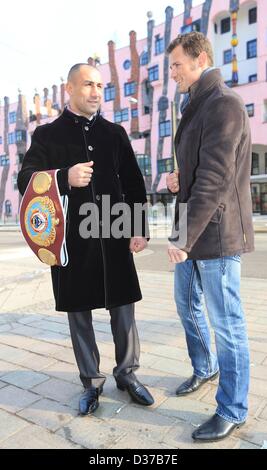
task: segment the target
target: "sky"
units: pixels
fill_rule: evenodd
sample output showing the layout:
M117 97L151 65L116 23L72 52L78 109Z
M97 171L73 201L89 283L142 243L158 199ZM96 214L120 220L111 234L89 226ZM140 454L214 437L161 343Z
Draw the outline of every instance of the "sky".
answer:
M117 48L126 46L129 42L129 30L136 30L138 40L147 36L147 12L151 10L156 25L165 22L165 9L168 5L173 7L175 16L183 12L184 6L183 0L164 1L160 0L100 0L96 1L88 0L47 0L43 3L39 0L1 0L0 35L0 52L1 62L0 85L0 100L3 105L3 96L9 96L11 102L17 101L18 88L31 100L36 91L42 95L44 86L51 90L52 84L61 84L61 76L65 81L69 68L76 62L86 62L88 57L97 54L101 59L101 63L107 62L107 44L109 40L115 41ZM193 6L203 3L203 0L193 0Z

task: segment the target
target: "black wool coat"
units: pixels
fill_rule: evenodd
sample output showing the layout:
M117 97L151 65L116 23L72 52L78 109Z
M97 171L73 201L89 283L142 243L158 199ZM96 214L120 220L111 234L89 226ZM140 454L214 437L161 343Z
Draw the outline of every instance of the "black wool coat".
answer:
M69 262L66 267L52 266L51 271L56 310L73 312L104 307L108 309L138 301L142 297L132 255L129 249L129 238L104 238L101 234L104 227L100 226L99 238L82 238L79 233L79 225L86 215L79 215L80 205L90 202L97 204L99 211L99 225L101 225L102 203L102 195L110 195L112 204L124 201L132 208L135 202L146 204L146 194L144 181L125 130L122 126L110 122L99 115L90 122L84 117L73 114L66 108L60 117L53 122L37 127L32 137L31 145L24 158L18 177L19 192L24 193L33 172L47 169L60 169L57 175L60 193L69 195L69 203L66 233L66 238ZM93 176L90 184L84 188L68 187L68 169L73 165L93 159ZM144 235L144 225L139 233L134 235ZM117 217L112 215L111 224Z
M254 235L252 219L252 206L250 186L251 158L251 135L248 115L241 97L225 85L219 69L214 69L203 75L190 89L190 104L186 107L175 137L175 148L179 171L179 178L180 188L176 202L175 226L176 230L170 239L180 248L186 251L189 259L207 259L218 258L253 251L254 247ZM187 221L185 217L181 216L180 203L187 203ZM180 233L184 234L183 230L187 222L187 241L180 240Z

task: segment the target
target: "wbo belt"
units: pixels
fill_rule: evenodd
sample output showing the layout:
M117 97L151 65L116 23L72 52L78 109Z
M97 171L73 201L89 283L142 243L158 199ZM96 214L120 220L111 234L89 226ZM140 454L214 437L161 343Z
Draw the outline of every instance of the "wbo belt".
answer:
M23 235L26 241L35 254L42 262L51 266L57 265L65 267L68 263L68 256L65 237L66 231L66 217L68 205L68 195L61 196L59 190L57 180L57 174L58 170L46 170L39 172L35 172L32 176L22 199L20 209L20 223Z

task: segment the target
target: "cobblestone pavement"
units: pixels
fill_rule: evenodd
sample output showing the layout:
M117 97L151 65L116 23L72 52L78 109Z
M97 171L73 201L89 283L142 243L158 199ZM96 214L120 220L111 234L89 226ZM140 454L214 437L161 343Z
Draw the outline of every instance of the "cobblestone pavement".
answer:
M176 398L175 388L192 373L182 328L178 320L173 299L173 272L143 270L139 272L144 299L136 305L136 314L141 343L141 366L138 372L138 378L147 385L155 398L155 405L145 408L132 403L126 392L117 390L112 374L114 363L114 351L108 318L109 314L104 310L94 310L94 323L101 356L101 370L108 375L99 407L94 416L82 418L77 416L78 398L82 390L70 340L66 314L55 312L49 270L28 253L26 247L0 253L0 448L40 448L45 449L64 448L131 449L223 448L248 449L261 448L267 441L267 320L266 312L267 300L266 280L245 277L242 281L242 296L247 318L251 352L251 380L249 402L249 418L246 425L227 439L219 443L197 444L192 441L191 434L195 427L212 415L215 409L216 382L208 383L190 397Z

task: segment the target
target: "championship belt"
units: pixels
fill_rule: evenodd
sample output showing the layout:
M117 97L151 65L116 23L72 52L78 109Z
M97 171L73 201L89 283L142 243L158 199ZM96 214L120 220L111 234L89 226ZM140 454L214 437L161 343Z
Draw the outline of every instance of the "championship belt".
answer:
M58 170L46 170L33 173L29 183L22 199L20 209L20 223L23 235L27 243L33 251L42 262L52 266L56 265L65 267L68 263L68 257L65 238L66 228L66 217L68 205L68 195L61 196L59 190L57 180L57 174Z

